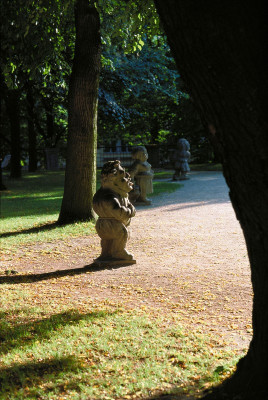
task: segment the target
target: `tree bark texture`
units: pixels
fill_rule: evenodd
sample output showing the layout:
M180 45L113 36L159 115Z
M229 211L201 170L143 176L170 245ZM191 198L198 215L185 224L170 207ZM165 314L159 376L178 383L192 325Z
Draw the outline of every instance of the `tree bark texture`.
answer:
M10 125L11 141L11 149L10 172L10 177L16 179L21 177L21 166L20 162L21 154L21 149L20 126L20 119L19 110L20 92L16 89L12 90L8 90L6 97L6 106Z
M98 89L100 69L101 40L100 37L100 22L97 10L92 6L90 6L87 0L77 0L75 7L76 35L75 54L69 88L69 109L68 126L69 132L67 148L67 158L63 201L59 218L59 223L70 223L79 220L89 220L94 218L94 212L92 206L92 201L96 188L96 162L97 140L97 117Z
M154 0L157 8L179 71L192 95L196 106L203 120L210 129L210 136L215 152L220 158L223 165L224 175L230 190L230 197L238 219L243 230L251 267L254 296L253 303L253 337L247 355L238 364L237 372L224 388L232 395L238 393L244 398L264 399L268 392L266 380L268 375L268 159L267 109L266 104L267 93L266 36L265 1L239 0L234 1L214 0L199 1L193 0Z

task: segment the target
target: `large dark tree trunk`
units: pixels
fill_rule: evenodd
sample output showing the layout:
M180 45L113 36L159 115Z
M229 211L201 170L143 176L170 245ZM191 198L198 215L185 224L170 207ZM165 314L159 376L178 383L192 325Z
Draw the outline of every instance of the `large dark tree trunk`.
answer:
M31 172L35 172L37 169L37 151L36 146L37 138L36 131L34 123L34 100L31 85L30 87L30 83L27 88L27 93L26 97L27 101L27 111L28 133L28 148L29 160L28 171Z
M10 178L21 178L21 167L20 160L21 156L20 129L20 121L19 108L20 92L16 89L12 90L8 90L6 97L6 106L10 124L11 140L11 149L10 172Z
M98 89L100 69L101 39L100 41L100 22L97 10L92 6L90 6L88 0L77 0L75 8L76 26L76 35L75 54L69 89L69 113L68 126L69 132L67 150L67 159L65 179L64 194L59 219L59 223L70 223L79 220L89 220L94 218L94 214L92 206L92 201L96 188L96 160L97 138L97 115Z
M242 398L253 399L267 399L268 355L268 148L266 97L267 93L266 36L265 1L238 0L234 1L212 0L201 1L191 0L154 0L179 70L192 95L200 113L210 130L215 151L221 158L225 178L230 189L230 198L244 233L250 261L254 294L253 309L253 337L247 355L239 362L237 370L232 379L227 382L224 389L232 399L238 393ZM210 398L221 398L218 392Z

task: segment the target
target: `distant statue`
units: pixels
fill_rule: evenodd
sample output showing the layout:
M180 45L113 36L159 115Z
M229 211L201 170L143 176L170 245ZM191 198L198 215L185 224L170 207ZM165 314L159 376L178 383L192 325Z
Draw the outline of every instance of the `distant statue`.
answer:
M190 178L186 175L190 170L190 168L188 162L190 158L190 145L189 143L186 139L182 138L178 140L177 144L177 148L174 152L172 158L174 165L175 171L173 176L173 180L175 181L180 180L185 180Z
M2 173L2 169L1 164L0 165L0 191L5 190L7 189L5 185L3 183ZM0 158L0 163L1 163L2 160Z
M133 259L133 255L127 252L125 248L129 236L128 227L131 221L131 218L135 216L136 211L128 197L128 193L133 189L133 184L128 173L122 167L119 160L105 162L101 172L101 188L99 188L93 198L93 208L99 217L96 223L96 230L101 239L101 255L95 261L105 262L114 261L136 263Z
M11 155L6 155L2 161L2 158L0 158L0 191L5 190L7 190L6 186L3 184L2 169L6 167L9 163L11 158Z
M131 201L136 202L140 202L150 206L151 202L147 197L148 194L153 193L153 186L152 181L154 174L153 170L151 169L151 165L147 162L148 156L147 149L143 146L138 146L133 150L132 154L132 158L135 160L129 169L129 173L134 184L134 190L130 193L130 197Z

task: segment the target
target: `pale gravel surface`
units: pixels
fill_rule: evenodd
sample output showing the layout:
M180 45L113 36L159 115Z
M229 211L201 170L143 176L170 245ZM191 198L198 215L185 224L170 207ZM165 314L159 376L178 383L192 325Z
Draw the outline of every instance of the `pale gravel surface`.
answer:
M131 223L131 238L127 247L135 256L137 264L130 266L93 271L82 274L57 279L57 288L62 287L62 296L66 295L64 288L68 284L68 296L73 301L82 302L89 299L94 303L106 300L111 303L124 305L124 307L148 309L152 312L174 316L177 321L190 329L194 328L232 342L234 349L240 350L248 347L251 336L252 291L250 277L250 269L243 235L229 199L228 189L221 172L191 172L189 180L183 182L183 187L173 193L154 197L152 206L137 206L137 213ZM57 243L29 246L21 251L22 260L13 262L12 267L20 272L39 273L88 266L100 252L100 245L98 235ZM44 294L48 295L44 281Z

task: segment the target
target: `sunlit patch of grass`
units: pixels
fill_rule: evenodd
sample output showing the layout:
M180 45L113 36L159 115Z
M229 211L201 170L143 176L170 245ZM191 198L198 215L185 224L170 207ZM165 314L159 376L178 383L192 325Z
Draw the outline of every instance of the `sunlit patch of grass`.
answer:
M168 182L154 181L153 184L153 188L154 192L149 195L150 197L155 196L157 196L164 193L171 193L183 187L183 185L179 183L175 182Z
M7 227L11 230L7 230L0 239L1 252L11 252L15 251L16 247L22 246L27 244L42 243L49 243L60 240L64 240L70 238L80 237L89 235L94 232L94 222L79 222L69 225L59 226L56 224L58 213L50 216L52 220L41 218L26 218L28 219L23 221L21 217L16 227L16 221L14 221L13 229L11 224Z
M24 174L20 180L7 180L6 182L7 190L1 192L1 222L5 223L5 219L31 216L35 218L42 215L43 219L49 219L49 216L59 212L63 193L64 174L61 170L57 172L45 172L38 174Z
M187 331L178 325L170 323L164 317L154 318L147 312L128 311L99 305L95 306L84 304L81 308L71 309L68 305L40 303L33 308L34 294L23 287L10 287L3 285L4 292L10 292L4 298L0 320L1 328L0 399L20 399L24 398L75 399L136 399L156 393L181 392L191 392L200 393L201 388L206 387L221 380L231 372L236 359L231 351L221 351L210 337Z
M172 179L173 173L174 175L174 170L155 170L154 173L154 179Z
M7 251L28 243L43 242L51 242L57 240L63 240L69 237L85 236L93 232L93 222L84 222L63 226L57 226L57 221L61 205L63 192L64 176L64 171L50 172L45 172L36 173L24 173L22 179L18 180L12 180L4 179L8 190L1 192L0 203L1 232L0 245L2 251Z

